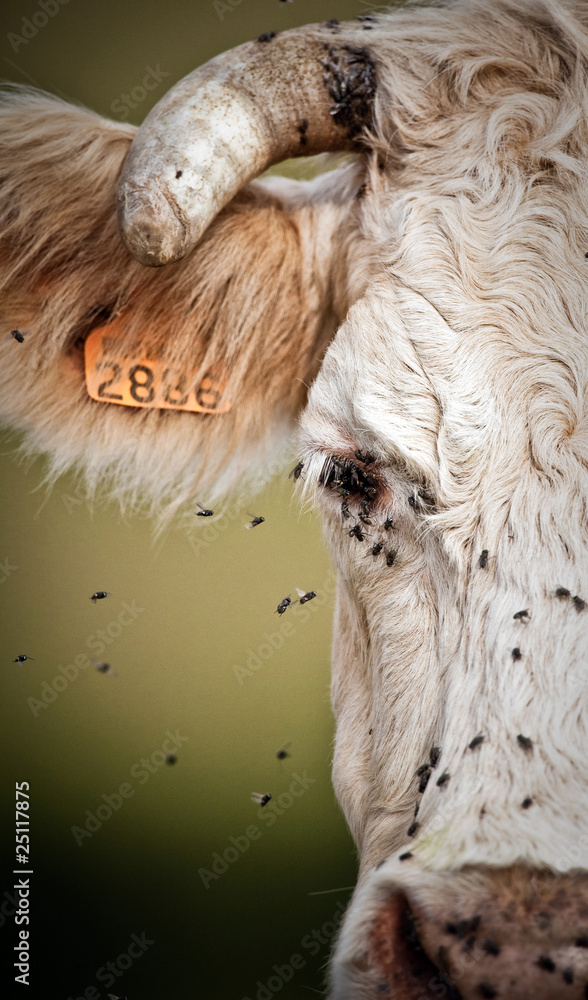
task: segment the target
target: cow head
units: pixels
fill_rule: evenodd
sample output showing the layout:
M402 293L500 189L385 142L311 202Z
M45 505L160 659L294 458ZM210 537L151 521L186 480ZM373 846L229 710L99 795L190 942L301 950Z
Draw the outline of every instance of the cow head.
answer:
M300 416L300 488L319 505L339 575L332 698L337 719L334 785L360 852L360 879L332 964L332 995L339 1000L424 1000L431 997L579 998L588 990L588 836L585 832L587 724L588 356L586 294L588 283L588 14L580 0L461 0L265 37L220 57L176 85L136 132L28 91L7 95L1 121L3 324L31 329L28 345L2 344L3 408L7 422L28 432L26 446L51 453L54 473L79 464L91 479L108 476L117 495L145 493L159 504L227 488L256 456L278 446ZM327 150L353 154L341 167L309 184L252 178L284 157ZM97 399L84 386L84 349L98 337L113 349ZM208 402L187 413L183 397L199 391Z

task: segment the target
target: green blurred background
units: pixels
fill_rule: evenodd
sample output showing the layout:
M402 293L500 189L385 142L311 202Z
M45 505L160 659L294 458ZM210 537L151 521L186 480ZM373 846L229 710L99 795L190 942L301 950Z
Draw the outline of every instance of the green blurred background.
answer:
M333 576L316 517L300 513L286 475L296 456L284 455L284 468L255 499L228 501L218 523L194 518L189 529L179 522L155 542L152 523L89 499L72 478L61 479L48 496L44 491L42 458L27 469L14 461L15 438L2 437L0 576L3 672L2 779L2 842L7 858L2 869L0 935L3 945L0 990L14 988L12 895L14 781L29 781L32 807L31 987L16 987L15 995L39 998L121 995L133 1000L204 997L232 1000L305 997L322 990L334 927L355 877L355 851L329 783L333 722L328 699ZM126 114L123 96L139 86L149 66L167 77L127 114L137 124L173 82L217 53L267 31L334 17L344 19L370 10L362 0L232 0L232 4L95 0L46 1L47 23L33 33L26 25L43 6L35 0L3 3L0 38L0 73L7 79L35 84L120 119ZM41 708L41 695L76 657L98 655L100 629L107 631L105 653L117 676L72 668L53 701ZM285 798L272 826L250 801L251 791L287 793L294 772L313 780L298 798ZM134 792L80 847L72 832L126 781ZM199 869L211 871L215 852L221 854L253 824L262 834L214 880L202 879ZM320 598L279 618L274 613L278 601L297 586L317 590ZM167 730L183 737L174 767L160 763ZM154 942L123 971L132 934ZM260 647L286 621L293 630L278 648ZM122 955L113 986L97 973ZM122 627L116 623L124 603L142 609ZM266 524L245 532L248 510L265 515ZM246 666L249 649L262 665L248 676L234 668ZM87 599L95 589L109 590L113 597L94 605ZM288 742L289 759L278 763L275 751ZM10 663L21 652L36 658L22 665ZM139 762L154 755L151 775Z

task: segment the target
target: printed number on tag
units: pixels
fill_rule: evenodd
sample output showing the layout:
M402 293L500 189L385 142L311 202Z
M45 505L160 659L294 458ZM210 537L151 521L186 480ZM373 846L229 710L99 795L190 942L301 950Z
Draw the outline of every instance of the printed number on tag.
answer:
M137 407L158 408L210 413L225 413L231 408L223 399L223 383L210 372L200 376L193 372L170 366L158 358L126 357L113 334L114 323L107 327L96 329L87 338L85 344L85 366L87 390L91 398L99 401Z

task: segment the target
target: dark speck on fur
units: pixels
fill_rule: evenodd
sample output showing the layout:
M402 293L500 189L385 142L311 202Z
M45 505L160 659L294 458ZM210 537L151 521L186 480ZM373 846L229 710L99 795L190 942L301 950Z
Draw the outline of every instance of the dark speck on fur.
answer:
M517 735L517 741L520 747L526 752L532 751L533 747L533 743L531 739L521 734Z
M537 961L538 967L548 972L555 972L556 966L552 959L548 956L541 955Z

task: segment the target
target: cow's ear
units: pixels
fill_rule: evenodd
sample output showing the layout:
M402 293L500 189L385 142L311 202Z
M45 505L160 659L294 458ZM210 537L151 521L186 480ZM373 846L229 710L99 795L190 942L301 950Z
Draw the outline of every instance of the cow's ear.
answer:
M134 259L121 241L116 219L116 183L135 130L36 92L18 90L7 93L0 108L0 275L1 289L0 398L4 421L25 433L25 449L50 453L54 473L82 467L93 482L108 476L116 495L144 496L157 503L222 493L258 459L266 457L291 429L337 323L333 275L343 270L342 229L361 181L359 165L351 165L307 185L274 179L250 184L216 217L189 256L163 268L148 268ZM9 335L18 329L24 341Z

